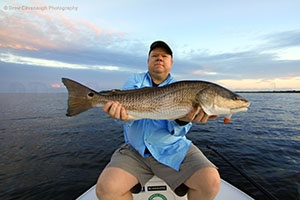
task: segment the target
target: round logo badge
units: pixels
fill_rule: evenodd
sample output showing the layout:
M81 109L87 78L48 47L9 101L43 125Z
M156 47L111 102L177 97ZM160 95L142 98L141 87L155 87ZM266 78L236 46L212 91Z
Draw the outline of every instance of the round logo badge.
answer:
M157 193L152 195L147 199L150 200L167 200L167 199L164 195Z

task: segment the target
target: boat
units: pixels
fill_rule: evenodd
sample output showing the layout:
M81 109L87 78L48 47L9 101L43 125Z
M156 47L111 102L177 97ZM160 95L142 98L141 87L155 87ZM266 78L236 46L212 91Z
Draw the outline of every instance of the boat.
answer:
M146 183L146 185L142 188L141 192L137 194L133 194L133 199L136 200L187 200L187 195L186 195L182 197L177 196L165 182L161 179L156 176L155 176ZM253 200L253 198L224 180L222 178L221 180L221 185L220 190L215 199L216 200L230 200L234 199L243 200ZM96 200L98 199L96 195L96 185L94 185L88 190L76 199L79 200Z

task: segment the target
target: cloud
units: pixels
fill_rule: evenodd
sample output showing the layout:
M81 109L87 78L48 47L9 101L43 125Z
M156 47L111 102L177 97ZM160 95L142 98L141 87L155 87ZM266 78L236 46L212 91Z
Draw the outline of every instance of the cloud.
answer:
M285 31L276 33L268 34L262 37L262 39L266 42L265 47L267 49L288 48L286 47L299 47L300 45L300 30L292 30L288 31Z
M52 86L51 87L55 88L59 88L63 86L59 83L54 83L50 85Z
M25 46L29 46L36 49L46 49L44 48L58 49L60 45L51 38L52 33L51 28L46 28L49 27L53 28L51 21L47 21L49 22L48 26L44 27L45 21L41 18L35 15L28 16L28 13L26 12L19 15L10 14L0 10L0 43L5 47L12 47L18 45ZM45 34L49 32L49 35Z
M91 65L86 65L74 64L63 62L52 60L41 59L28 57L18 56L17 56L10 54L0 54L0 61L7 63L11 63L25 65L38 66L56 68L61 68L80 69L99 70L118 71L131 71L130 69L118 67L119 66L111 66Z
M179 66L175 64L177 73L181 75L177 76L184 79L201 79L214 81L226 79L230 80L233 79L237 80L246 79L273 79L279 77L288 76L289 73L293 72L296 76L300 76L300 55L295 47L289 47L290 51L279 49L273 49L272 44L275 40L284 39L283 34L274 34L263 42L265 47L259 46L251 50L245 51L229 52L216 54L212 54L207 51L199 50L191 51L185 58L180 60L180 64ZM282 45L277 46L297 46L298 38L297 36L300 31L294 31L288 32L290 37L286 36L286 41L281 41ZM181 65L187 67L178 67ZM296 44L292 44L294 40Z
M33 47L20 45L21 44L1 44L0 42L0 48L3 47L1 48L6 48L19 49L23 49L27 50L38 51L38 49Z
M270 79L260 79L262 78L256 79L242 79L236 80L232 79L218 80L217 83L224 86L234 90L275 90L296 89L300 90L300 76L296 76L294 77L281 77Z
M139 50L144 47L144 43L137 40L130 40L126 39L126 33L121 32L111 29L104 29L99 27L91 22L84 19L75 19L67 17L63 12L56 11L50 13L37 11L18 13L13 13L5 12L0 10L0 49L4 51L16 56L29 57L36 59L48 60L47 65L50 67L54 65L49 65L49 60L55 61L72 64L73 65L63 65L67 67L80 68L85 67L93 69L120 69L137 71L140 66L145 65L146 54L139 54L135 52L144 52ZM59 63L55 63L59 66L64 67ZM137 51L132 53L133 49Z
M263 44L258 48L261 52L270 53L276 55L276 60L300 60L300 53L299 55L300 47L300 30L296 29L297 30L294 30L279 32L266 35L259 38L263 40Z
M73 19L69 18L62 12L57 11L48 13L46 12L34 11L30 11L19 13L11 13L0 10L0 44L4 47L12 47L17 45L26 46L41 50L63 50L86 49L91 48L102 49L111 48L116 42L121 41L121 38L124 37L124 33L111 30L102 29L96 25L84 19Z
M197 71L193 71L192 74L207 75L216 75L219 73L215 72L211 72L202 70L195 70Z

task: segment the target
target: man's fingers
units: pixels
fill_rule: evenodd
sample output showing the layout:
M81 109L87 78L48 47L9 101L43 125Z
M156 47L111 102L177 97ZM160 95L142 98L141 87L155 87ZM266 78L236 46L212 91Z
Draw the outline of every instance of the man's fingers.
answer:
M117 102L114 102L110 107L108 112L110 116L111 115L113 118L116 111L118 105Z
M209 116L208 120L211 120L219 117L219 115L211 115L213 116Z
M121 120L126 121L128 118L128 116L126 111L124 107L122 105L121 110Z
M198 114L197 114L193 120L193 122L196 122L205 123L209 120L215 119L215 118L219 117L219 115L215 115L209 116L201 109Z
M183 118L184 120L182 121L186 121L189 122L193 121L195 117L195 113L197 112L198 108L199 107L193 107L187 115Z
M119 120L121 117L121 109L122 105L118 103L116 103L116 106L115 111L113 115L114 118Z
M126 111L125 107L124 107L118 102L111 101L107 103L105 104L107 105L103 106L102 110L107 113L113 118L119 120L127 121L128 119L128 115Z
M200 123L206 123L208 121L209 117L207 114L204 114L200 121Z
M194 117L193 121L197 122L201 122L201 121L205 114L203 110L201 109L198 114Z
M106 102L105 106L102 107L102 110L107 113L109 113L107 112L111 109L110 108L114 102L112 101L111 101L107 103Z

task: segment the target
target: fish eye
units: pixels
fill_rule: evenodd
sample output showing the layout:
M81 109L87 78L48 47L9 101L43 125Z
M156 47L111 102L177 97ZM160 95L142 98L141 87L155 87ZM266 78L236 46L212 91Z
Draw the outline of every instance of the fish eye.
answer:
M236 96L233 98L233 100L237 100L245 102L250 102L248 100L240 96Z
M90 97L93 97L94 95L95 94L91 92L87 95Z

